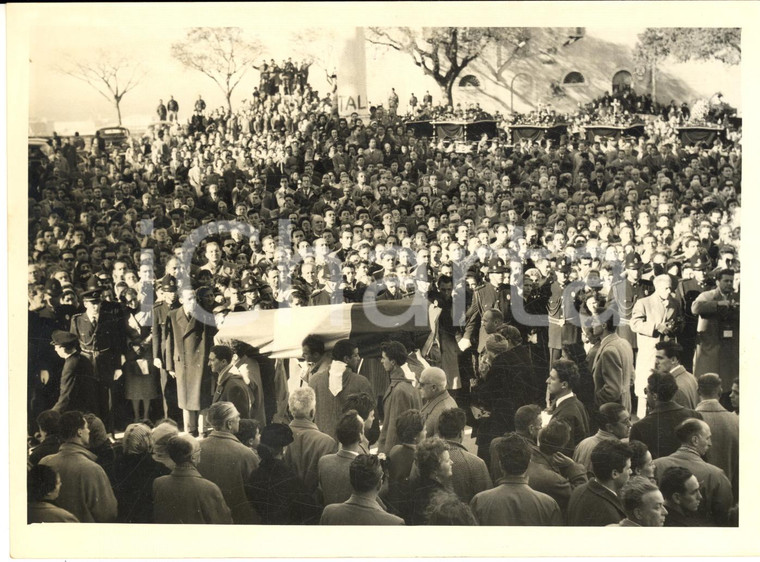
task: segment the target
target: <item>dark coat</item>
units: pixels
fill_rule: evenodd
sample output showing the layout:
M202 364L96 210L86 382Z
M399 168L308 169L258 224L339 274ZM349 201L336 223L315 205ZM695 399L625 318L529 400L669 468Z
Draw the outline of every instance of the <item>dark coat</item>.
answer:
M520 345L498 355L494 360L485 378L476 388L477 400L490 412L490 416L481 420L478 429L478 444L490 442L493 438L514 430L514 417L518 408L530 402L533 391L531 387L532 376L531 359L527 346Z
M697 344L694 360L694 375L698 377L706 373L716 373L720 376L724 390L730 389L734 379L739 376L739 308L730 309L717 307L717 303L725 299L738 303L740 298L738 292L728 296L723 296L718 288L700 294L695 300L692 306L692 311L695 315L699 315L696 338Z
M38 464L40 460L46 456L57 453L60 447L61 441L57 435L49 435L44 439L45 440L32 450L29 456L29 465L34 466Z
M153 349L152 357L161 359L164 369L170 362L169 348L170 349L169 339L170 334L168 321L169 313L172 309L167 303L161 302L154 305L152 311L152 325L151 330Z
M454 324L453 314L451 306L438 307L430 304L429 309L429 318L431 325L431 333L422 350L424 356L432 366L440 367L447 375L447 387L454 390L462 388L462 384L459 366L459 358L460 352L457 345L458 336L460 332L460 327ZM437 352L430 353L434 348L434 343L438 347Z
M566 345L572 345L580 342L580 334L577 291L571 291L566 301L565 296L566 286L560 285L558 281L553 281L551 284L547 283L542 287L542 291L548 292L547 309L548 323L548 345L550 349L561 349Z
M126 317L119 306L107 306L104 302L99 313L97 325L94 327L86 313L77 314L72 317L70 331L78 337L82 354L88 357L92 362L94 372L102 384L110 386L114 380L114 371L121 366L120 359L127 349L127 328Z
M477 351L480 352L484 349L487 336L485 329L482 325L482 317L485 312L493 308L498 308L504 314L504 323L508 323L512 320L511 311L511 293L509 285L505 285L497 289L492 284L487 283L475 291L472 302L466 313L466 323L463 338L473 341L477 330L477 340L478 342Z
M427 521L426 511L433 496L438 493L452 493L445 486L434 480L425 478L421 478L412 482L411 504L408 513L404 514L407 525L425 525Z
M260 517L263 524L281 525L296 524L318 524L321 514L321 509L312 496L308 494L303 484L294 471L282 460L264 456L258 468L253 473L245 488L247 497Z
M572 397L564 400L557 405L552 413L552 419L560 419L565 421L570 425L573 430L573 443L576 447L580 442L591 434L588 412L585 407L576 396Z
M208 359L211 347L215 344L213 338L217 331L216 327L205 324L194 317L188 317L182 307L169 312L169 328L171 333L167 343L169 347L167 355L169 362L167 370L174 371L177 381L178 403L179 407L186 410L198 411L211 405L215 384L208 363Z
M567 524L571 526L605 526L618 523L626 517L619 498L595 479L591 479L588 483L581 485L572 492L568 506L567 519Z
M96 378L91 361L77 351L65 360L61 376L61 388L59 398L53 409L63 413L74 410L80 411L84 413L93 413L102 419L107 412L100 412L99 397L101 382Z
M690 418L703 419L701 414L695 411L684 408L674 402L658 403L648 415L634 424L631 429L629 437L632 440L637 440L645 443L654 459L672 454L680 447L680 443L675 434L675 428L684 420Z
M638 347L636 333L630 328L630 320L635 302L641 298L651 295L654 289L651 281L645 280L640 280L635 286L627 279L614 284L611 288L610 295L613 300L620 319L617 329L617 334L631 345L634 350Z
M118 521L125 523L153 523L153 504L152 493L154 480L159 477L167 475L171 472L166 466L155 461L150 454L131 454L122 456L114 470L114 492L118 505Z
M249 419L251 416L251 411L254 398L251 389L240 375L233 373L228 369L222 376L217 385L212 401L214 403L221 401L231 402L236 408L242 419Z

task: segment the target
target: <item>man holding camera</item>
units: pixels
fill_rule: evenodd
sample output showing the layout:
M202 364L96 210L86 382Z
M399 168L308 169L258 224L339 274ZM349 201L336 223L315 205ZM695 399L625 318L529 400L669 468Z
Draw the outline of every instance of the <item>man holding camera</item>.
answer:
M637 334L638 352L635 369L635 392L639 399L636 413L639 418L644 418L646 400L644 393L648 377L656 365L656 343L665 340L675 340L682 330L683 318L680 302L673 295L671 290L672 280L669 274L663 274L653 278L654 293L650 296L639 299L634 306L630 323L631 329Z
M735 378L739 376L739 294L734 291L734 270L724 268L717 276L717 288L701 293L692 304L692 313L699 316L697 331L697 343L694 361L694 375L698 377L706 373L715 373L719 375L724 389L730 389Z

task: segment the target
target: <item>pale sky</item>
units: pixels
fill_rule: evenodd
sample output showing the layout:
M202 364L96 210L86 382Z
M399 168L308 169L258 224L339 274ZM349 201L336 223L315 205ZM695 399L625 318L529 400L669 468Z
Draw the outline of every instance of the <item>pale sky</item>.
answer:
M155 118L155 109L160 98L166 102L171 94L180 103L180 118L185 119L199 93L212 108L224 104L223 95L214 82L199 72L187 69L169 55L172 42L183 38L187 28L164 26L96 27L59 27L38 28L34 36L45 37L45 41L34 41L30 47L30 123L47 121L61 132L78 130L83 134L91 133L97 127L116 123L116 112L112 105L88 85L56 70L65 60L92 57L99 49L124 55L141 61L148 73L139 85L125 96L121 107L125 125L142 128ZM395 86L402 100L408 99L410 82L417 86L419 98L426 86L436 98L439 91L435 83L400 55L392 52L377 58L367 46L368 92L370 104L385 101L391 86ZM281 28L264 28L246 27L246 34L259 40L266 48L265 56L280 61L289 56L297 60L301 57L291 44L292 32ZM589 28L586 33L614 42L634 44L640 29L601 29ZM258 82L258 72L252 69L245 76L233 94L233 106L248 97ZM323 70L314 65L309 78L313 86L323 94L327 89ZM311 47L311 51L328 59L334 49L334 41L320 40ZM405 68L409 76L400 75L399 68Z

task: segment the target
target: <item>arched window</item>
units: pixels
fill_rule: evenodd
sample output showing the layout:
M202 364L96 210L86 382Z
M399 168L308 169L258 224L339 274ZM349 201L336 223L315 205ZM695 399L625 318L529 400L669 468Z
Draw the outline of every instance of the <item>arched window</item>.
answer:
M585 84L585 77L581 73L576 71L571 71L573 72L568 73L563 80L563 84Z
M480 81L476 76L472 75L467 75L460 79L459 83L459 87L462 88L468 87L475 88L480 87Z
M620 70L613 75L612 82L612 89L613 93L630 89L633 81L632 76L630 72L625 70Z

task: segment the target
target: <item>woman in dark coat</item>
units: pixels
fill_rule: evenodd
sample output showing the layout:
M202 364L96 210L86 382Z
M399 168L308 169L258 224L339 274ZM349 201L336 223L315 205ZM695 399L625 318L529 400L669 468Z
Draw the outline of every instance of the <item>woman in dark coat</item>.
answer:
M489 360L487 370L476 388L477 403L489 414L480 419L477 433L478 456L488 463L490 458L489 453L490 442L495 438L514 430L514 416L520 406L531 403L531 363L529 351L523 345L514 345L516 341L510 341L499 333L490 335L486 342L486 349ZM519 337L519 331L515 337Z
M152 496L153 482L157 477L167 475L171 472L166 466L154 460L152 456L153 443L151 430L146 424L131 424L126 428L122 443L123 454L114 469L114 491L118 504L118 521L125 523L153 523L153 509Z

